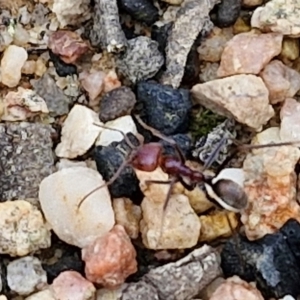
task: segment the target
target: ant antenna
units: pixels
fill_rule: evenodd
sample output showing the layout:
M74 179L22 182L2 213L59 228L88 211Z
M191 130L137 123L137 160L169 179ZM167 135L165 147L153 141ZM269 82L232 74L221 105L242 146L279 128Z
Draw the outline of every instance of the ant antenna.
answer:
M124 132L120 130L115 128L111 128L107 126L100 124L94 122L93 125L109 130L113 131L118 132L122 135L124 139L131 149L135 149L137 147L135 146L134 146L128 137Z
M109 181L95 188L87 194L82 198L77 206L77 209L80 209L81 206L86 199L92 194L98 190L99 190L105 186L111 185L117 178L125 167L132 159L135 153L133 152L131 152L127 159L124 160L115 173L109 180Z
M95 123L93 123L93 125L106 129L113 131L119 132L123 137L126 142L131 149L132 151L122 163L117 170L113 176L105 183L97 187L92 190L82 198L77 206L77 209L80 209L81 206L86 199L91 195L98 190L99 190L105 186L111 185L118 177L127 164L129 164L135 154L135 152L136 146L134 146L126 134L122 131L118 129L112 128L109 127L101 124Z
M156 129L148 125L143 121L139 115L134 115L139 124L145 129L151 132L152 135L164 140L174 147L174 148L179 156L179 157L182 163L183 162L185 161L185 157L182 151L174 139L168 137L163 134Z

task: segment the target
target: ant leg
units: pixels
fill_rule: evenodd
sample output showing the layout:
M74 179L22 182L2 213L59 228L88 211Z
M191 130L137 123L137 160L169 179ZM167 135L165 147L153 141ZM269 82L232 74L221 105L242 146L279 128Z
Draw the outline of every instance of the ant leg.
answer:
M191 191L195 189L197 185L196 183L189 183L191 184L186 183L180 176L179 181L183 186L186 190Z
M105 186L109 186L110 185L115 181L126 166L128 164L132 161L133 155L134 157L135 152L132 152L126 160L124 160L115 173L106 183L99 186L95 188L82 198L79 203L77 207L77 209L80 209L81 206L86 199L91 195L98 190L99 190Z
M205 162L203 167L202 171L204 171L210 167L215 160L221 149L225 142L227 138L228 137L224 136L222 138L213 151Z
M240 242L237 235L238 234L236 230L233 227L230 220L229 216L228 216L225 211L226 218L229 226L232 233L233 238L236 245L238 254L240 261L241 264L243 269L245 269L245 262L243 258L242 259L241 247Z
M131 149L135 149L137 147L135 146L134 146L126 134L122 131L118 129L112 128L109 127L101 124L95 123L93 123L93 125L104 128L105 129L107 129L113 131L118 132L122 135L124 139ZM139 140L140 144L143 142Z
M145 183L146 185L153 184L151 183L156 184L169 184L173 181L171 180L166 181L154 180L146 180Z
M185 161L185 157L182 151L175 141L171 138L168 137L164 135L156 129L148 125L141 119L139 115L134 115L136 119L143 128L151 132L152 134L153 135L163 140L164 140L173 146L174 146L175 149L182 163L186 162Z

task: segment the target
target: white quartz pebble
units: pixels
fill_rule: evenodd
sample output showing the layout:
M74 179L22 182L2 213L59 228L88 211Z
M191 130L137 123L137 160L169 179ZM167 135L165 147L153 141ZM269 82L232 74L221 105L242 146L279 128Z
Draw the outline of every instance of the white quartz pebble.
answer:
M14 45L9 45L4 52L3 57L1 61L1 80L3 84L9 87L16 87L18 84L21 78L21 70L24 64L28 57L28 55L25 49L21 47Z
M93 241L96 237L105 235L113 226L115 222L114 214L111 202L110 195L106 186L90 195L78 209L78 204L82 199L86 195L92 190L104 183L101 175L96 171L86 167L77 166L75 167L65 168L45 178L41 183L39 193L40 203L46 219L51 224L52 228L59 238L69 244L77 246L81 248L86 246Z
M91 147L100 133L104 129L100 127L93 124L96 123L100 123L97 113L90 109L82 105L75 105L70 112L64 123L62 130L61 142L56 148L55 152L58 157L70 158L74 158L81 155L85 154Z

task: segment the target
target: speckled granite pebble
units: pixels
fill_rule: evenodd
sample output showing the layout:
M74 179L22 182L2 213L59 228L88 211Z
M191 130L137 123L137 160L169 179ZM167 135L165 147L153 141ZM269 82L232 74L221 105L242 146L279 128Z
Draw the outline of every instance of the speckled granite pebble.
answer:
M38 192L40 181L52 173L52 169L54 162L52 153L51 126L37 123L20 122L22 123L16 123L0 124L0 201L19 199L38 199Z

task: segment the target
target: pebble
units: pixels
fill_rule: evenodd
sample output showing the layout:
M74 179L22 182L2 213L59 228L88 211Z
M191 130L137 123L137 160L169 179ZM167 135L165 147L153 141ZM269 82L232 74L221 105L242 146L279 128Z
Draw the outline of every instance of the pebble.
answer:
M276 33L269 33L263 34L252 31L235 35L226 45L222 54L220 66L217 73L218 77L224 77L239 74L258 74L271 60L271 59L280 54L282 45L283 35Z
M221 271L219 265L220 256L213 248L205 245L193 251L178 261L166 264L162 266L152 269L137 282L132 282L125 287L122 294L122 299L126 300L137 299L149 299L153 300L164 299L195 299L194 297L213 280L221 275ZM144 298L146 294L148 298Z
M53 158L51 134L53 133L53 128L49 125L38 123L19 122L17 123L1 123L0 128L0 163L1 167L0 182L0 199L4 200L27 199L38 204L38 193L39 185L43 178L49 175L53 172L53 168L54 162Z
M276 32L291 37L296 38L300 37L300 26L297 21L299 17L300 5L299 1L287 0L271 0L261 7L258 7L253 13L251 20L251 26L259 29L264 32Z
M146 82L139 82L137 85L137 104L142 103L144 107L144 115L148 125L155 128L165 135L170 135L187 131L188 121L189 121L192 104L189 91L185 89L174 89L170 86L159 84L153 81Z
M1 118L2 121L23 121L29 118L37 115L41 115L49 113L47 106L43 98L37 95L35 91L29 89L25 89L19 86L17 92L11 91L6 94L3 100L4 112Z
M59 30L50 34L48 42L48 46L54 54L59 55L62 60L67 64L73 63L81 57L84 53L88 51L89 47L81 38L79 34L75 32L66 30Z
M230 151L232 150L233 138L236 138L237 134L236 129L236 123L231 119L227 119L215 127L211 129L209 133L200 137L201 138L195 141L194 148L192 155L199 160L204 163L210 160L216 148L222 141L222 145L219 149L218 154L214 154L214 160L213 165L222 165L229 155Z
M191 91L196 102L218 114L223 115L229 118L233 118L237 121L259 131L263 125L267 123L274 116L274 111L272 107L269 103L269 93L262 79L254 75L236 75L231 77L210 81L205 83L194 85Z
M28 57L27 51L23 48L15 45L9 45L4 51L3 56L1 60L0 66L1 70L1 80L4 85L10 87L10 88L15 87L18 85L21 78L21 71L24 64Z
M169 185L163 184L151 184L147 187L145 183L146 180L157 180L168 181L168 175L158 168L153 172L147 172L136 170L136 174L140 181L140 186L145 196L141 205L143 218L140 224L143 243L147 248L156 250L161 249L183 249L190 248L196 245L199 237L201 225L198 217L191 207L187 196L180 194L175 194L170 197L168 205L164 212L163 208L169 188Z
M260 291L247 282L241 279L237 276L233 276L233 277L226 279L226 281L222 283L212 295L210 299L208 300L218 300L222 299L231 300L245 300L243 299L252 300L264 300L263 296L261 295Z
M202 62L200 66L200 76L199 74L200 83L202 83L218 79L217 72L219 68L219 63Z
M295 141L299 141L300 139L300 105L298 101L294 99L290 98L286 98L281 108L280 113L281 124L280 125L280 137L282 141L290 142Z
M126 198L117 198L113 200L113 207L115 215L116 223L123 226L126 232L131 239L135 239L138 238L139 232L139 224L142 217L141 209L140 206L134 205L132 201L130 199Z
M296 175L294 169L296 164L300 157L300 150L294 146L281 146L279 147L268 147L260 149L256 149L249 153L244 161L243 168L245 176L244 189L248 197L248 206L242 214L242 222L245 226L245 232L249 240L253 240L263 236L268 233L272 233L283 225L290 218L300 219L300 208L296 201ZM282 142L279 136L280 132L278 127L271 127L270 128L256 135L252 143L257 144L266 144L272 142Z
M284 37L282 45L282 50L280 56L281 56L283 61L289 60L293 60L292 61L298 58L300 54L299 43L298 39Z
M238 224L238 220L236 214L232 212L218 211L208 215L203 215L199 217L201 225L199 240L201 242L209 242L218 238L228 237L234 234L233 230L237 229Z
M190 50L189 54L188 54L185 66L184 73L182 80L182 85L187 85L189 86L198 82L200 67L200 63L199 56L197 50L197 48L200 43L201 38L197 38L199 39L196 39Z
M98 146L108 146L113 142L117 142L121 141L125 138L124 137L120 132L111 130L109 129L108 128L119 130L126 134L130 132L134 135L137 135L137 129L135 124L131 116L127 115L106 123L104 124L107 128L103 128L103 129L96 141L95 145Z
M60 239L69 244L82 248L89 244L97 237L105 235L111 229L115 222L114 215L108 190L105 186L94 193L87 198L78 210L78 203L90 191L104 183L103 179L98 172L86 167L79 167L66 168L54 173L43 180L40 185L39 197L41 206L46 219Z
M245 278L248 282L255 281L258 288L266 299L273 297L277 299L289 294L295 296L300 295L300 288L299 284L300 278L300 271L298 262L299 258L299 247L300 225L296 220L290 219L278 230L272 234L267 234L262 238L251 242L243 235L237 235L226 242L221 253L221 267L226 278L236 275L241 278Z
M114 142L108 146L96 146L94 153L94 158L96 162L98 172L102 175L105 181L108 181L116 173L119 168L131 151L131 149L123 139L121 142ZM139 204L142 197L142 194L139 188L138 180L132 167L128 164L119 175L114 182L109 185L108 188L113 199L114 198L127 197L127 198L134 199L136 204ZM138 147L139 143L138 140L130 133L126 135L134 145Z
M118 2L119 7L122 9L136 20L140 22L144 23L148 26L150 26L155 22L157 21L159 17L159 13L157 7L153 4L151 0L122 0Z
M69 111L69 106L71 101L56 84L55 80L46 72L40 79L34 80L30 80L32 85L37 94L45 100L51 116L55 117L67 114Z
M273 60L266 66L260 74L265 84L269 91L269 99L271 104L275 104L283 101L287 98L293 98L300 89L300 74L296 71L289 67L285 65L279 60Z
M119 80L115 70L109 70L105 78L104 79L104 92L107 93L121 86L121 84L120 80Z
M164 58L162 54L158 49L158 43L145 36L139 36L139 37L132 39L128 41L128 46L126 52L121 56L116 59L116 65L119 72L133 83L144 80L150 79L157 73L164 63Z
M28 297L27 297L23 300L57 300L54 296L50 289L46 289L44 290L33 294Z
M36 67L36 61L32 60L27 60L24 64L21 71L22 73L23 74L30 75L35 73Z
M184 0L161 0L172 5L181 5Z
M40 211L28 202L23 200L17 200L13 201L7 201L0 204L0 226L1 230L0 243L0 253L4 254L8 254L11 256L23 256L40 249L48 248L51 242L50 239L51 234L46 224Z
M167 23L159 21L152 26L151 35L151 39L156 41L158 44L158 48L161 53L163 53L163 54L165 58L165 50L167 43L167 39L168 37L173 24L173 22L169 22Z
M96 300L116 300L121 299L122 295L122 286L121 288L115 289L108 289L102 288L98 290L97 289Z
M83 72L79 74L80 81L83 88L88 94L90 102L92 102L100 95L104 88L104 80L106 76L106 74L102 71L96 71L89 73L87 72Z
M123 226L119 225L115 225L111 231L104 236L97 239L82 250L82 258L85 262L85 271L87 279L91 281L102 285L107 288L115 288L121 285L129 275L134 274L137 270L136 252Z
M63 125L61 135L61 141L56 148L55 152L58 157L71 158L75 158L84 154L88 151L95 142L100 133L104 129L100 127L93 124L95 123L99 123L99 119L97 113L90 109L84 106L76 104L71 110L66 119Z
M73 64L66 64L59 56L54 54L53 52L49 50L50 61L52 62L56 72L58 76L63 77L65 77L73 75L77 75L77 66Z
M212 202L208 200L206 194L203 190L199 188L196 188L191 191L184 189L183 193L189 198L189 202L194 211L198 214L205 212L213 206Z
M201 61L213 62L218 62L221 60L221 56L226 44L233 36L232 28L223 28L223 29L216 27L214 27L212 31L201 43L197 50L199 54L199 57Z
M51 5L52 12L56 14L55 15L60 25L60 28L64 28L67 25L77 25L86 20L90 19L90 4L89 0L77 0L73 1L67 0L68 1L62 0L54 0L52 6Z
M248 8L252 7L250 8L254 7L259 6L263 4L263 0L243 0L242 3L243 6Z
M223 1L219 4L215 7L217 7L216 16L216 22L221 28L226 27L232 26L235 23L241 12L242 0L226 0L228 1Z
M46 273L43 269L40 261L37 257L27 256L15 260L9 263L7 267L7 282L10 289L20 295L28 295L32 293L36 290L40 290L47 286L47 277Z
M136 102L136 96L129 87L123 86L114 89L103 96L100 103L100 109L99 117L102 122L106 122L128 115L130 115L133 109Z
M60 273L58 277L54 279L53 283L51 286L51 290L53 294L55 299L68 300L66 299L79 300L94 300L96 293L96 289L93 284L84 278L80 273L73 271L66 271L61 273Z
M170 32L167 41L166 52L166 66L160 78L160 82L166 85L170 85L174 88L178 88L182 80L185 71L185 67L188 55L197 38L200 34L200 37L206 36L208 32L210 32L213 27L213 23L210 21L209 14L212 9L218 1L216 0L205 1L193 0L189 0L183 2L183 3L176 14L176 18Z

